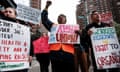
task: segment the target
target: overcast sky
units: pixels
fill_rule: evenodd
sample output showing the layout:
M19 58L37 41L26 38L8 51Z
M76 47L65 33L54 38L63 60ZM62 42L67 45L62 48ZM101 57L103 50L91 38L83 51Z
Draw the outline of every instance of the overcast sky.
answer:
M57 23L57 18L59 14L65 14L67 17L67 24L76 24L76 13L75 15L76 11L76 5L77 5L79 0L51 0L52 2L52 4L50 8L49 9L49 19L55 23ZM29 6L29 0L13 0L17 3L24 4L24 5ZM45 6L47 0L41 0L41 3L42 11Z
M56 23L57 23L57 18L59 14L65 14L67 17L67 24L76 24L76 13L75 15L76 11L76 5L77 5L79 0L51 0L52 2L52 4L50 8L49 9L49 16L50 20ZM42 0L42 10L44 8L47 0Z
M30 0L14 0L15 2L15 3L19 4L17 3L22 4L26 6L29 6L30 4Z

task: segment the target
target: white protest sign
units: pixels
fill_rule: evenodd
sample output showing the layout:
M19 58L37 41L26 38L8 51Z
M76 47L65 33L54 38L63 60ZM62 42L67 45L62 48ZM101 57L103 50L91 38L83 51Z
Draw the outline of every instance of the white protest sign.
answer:
M98 28L94 29L93 33L94 32L91 37L93 49L96 63L98 69L102 69L115 68L120 68L120 47L116 34L114 27L107 27L103 28Z
M17 19L24 20L22 21L30 22L34 24L39 24L41 19L41 14L40 10L30 7L19 4L18 4L16 9L17 13Z
M51 30L49 40L49 41L50 44L55 43L61 43L74 44L79 44L80 42L79 34L78 36L75 32L75 30L79 30L79 26L77 25L73 25L63 24L59 24L54 26L51 28Z
M29 28L25 26L20 24L7 21L3 20L0 20L0 71L7 71L16 70L29 68L29 64L28 59L29 55L30 43L30 30Z

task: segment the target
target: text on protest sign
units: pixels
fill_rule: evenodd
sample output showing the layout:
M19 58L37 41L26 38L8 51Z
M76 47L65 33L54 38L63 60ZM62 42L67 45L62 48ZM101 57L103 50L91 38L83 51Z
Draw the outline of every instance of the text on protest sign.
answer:
M94 29L93 33L94 32L91 37L93 49L96 62L97 68L100 69L116 68L120 68L120 47L116 34L115 29L112 27L107 27L103 28L98 28Z
M40 10L33 8L22 5L18 4L17 7L16 12L17 10L17 19L24 20L22 21L30 22L34 24L39 24L40 22L41 14Z
M51 28L51 33L50 34L49 41L50 45L52 43L66 43L71 44L80 43L79 38L79 37L76 33L75 35L75 30L79 30L79 26L77 25L70 25L62 24L58 24L60 25L56 25Z
M20 24L7 21L1 20L0 21L0 71L4 71L15 70L29 68L29 64L28 60L29 54L30 42L29 44L30 40L30 32L29 28Z

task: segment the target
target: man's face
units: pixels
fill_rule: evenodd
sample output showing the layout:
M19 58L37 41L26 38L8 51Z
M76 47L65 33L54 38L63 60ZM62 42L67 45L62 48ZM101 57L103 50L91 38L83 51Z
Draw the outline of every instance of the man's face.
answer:
M100 14L98 12L94 12L91 17L92 21L95 22L99 22L101 17L100 18Z
M15 10L12 8L6 8L4 12L4 15L7 17L12 18L16 18Z
M66 17L62 16L59 16L58 19L58 23L61 24L66 24Z

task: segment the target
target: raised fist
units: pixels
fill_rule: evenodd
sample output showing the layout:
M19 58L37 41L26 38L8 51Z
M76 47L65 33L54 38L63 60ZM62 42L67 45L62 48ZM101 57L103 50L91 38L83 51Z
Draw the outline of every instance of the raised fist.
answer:
M46 4L46 8L47 8L53 3L51 1L47 1Z

